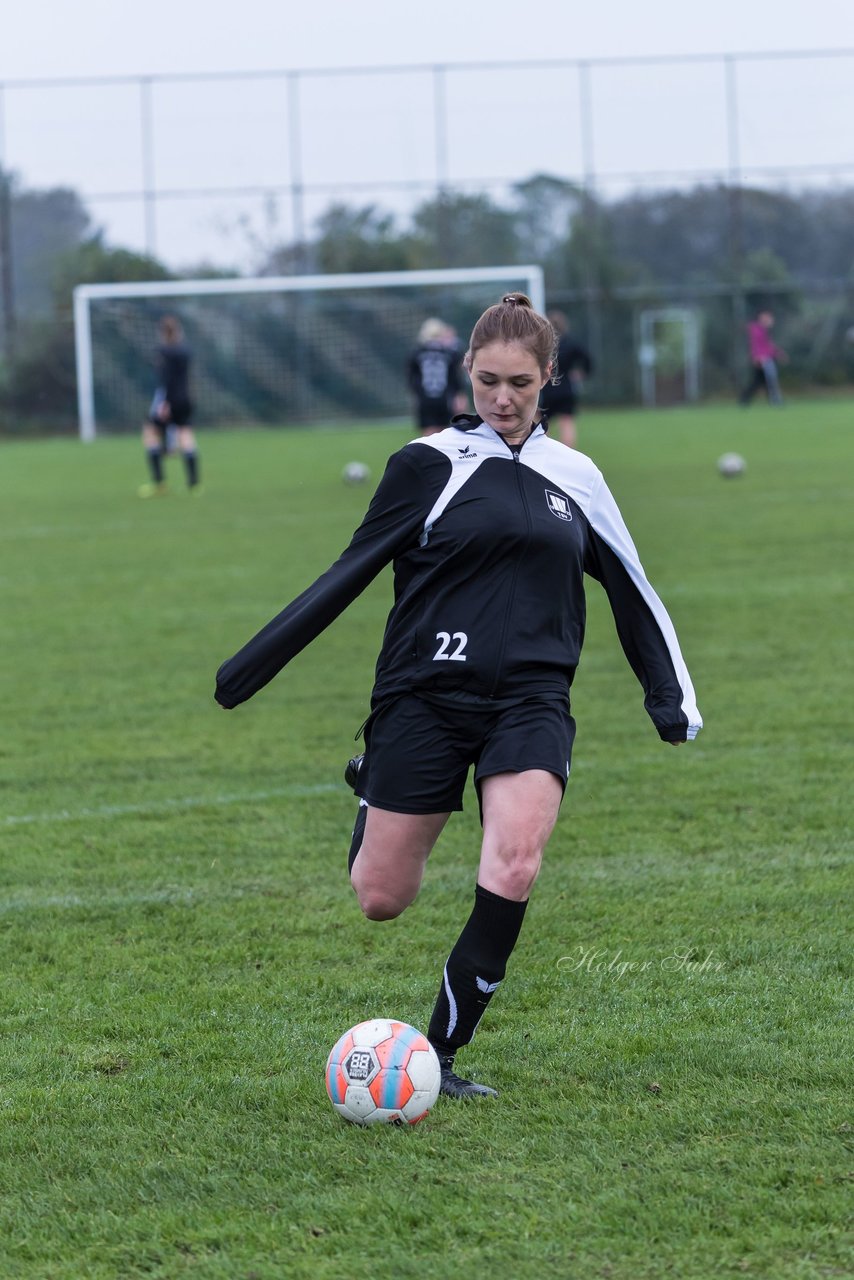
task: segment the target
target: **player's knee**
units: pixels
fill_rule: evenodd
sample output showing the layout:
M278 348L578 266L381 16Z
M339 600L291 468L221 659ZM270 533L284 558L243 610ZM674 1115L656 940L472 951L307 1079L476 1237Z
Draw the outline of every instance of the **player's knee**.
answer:
M502 896L515 901L526 900L538 876L542 858L542 849L521 845L504 850L501 857L493 862L491 879L499 886L497 890Z
M360 877L356 866L351 877L351 882L361 909L366 918L373 921L383 921L397 918L411 903L415 895L408 895L391 885Z
M395 919L400 915L408 904L400 901L395 897L383 892L360 892L357 888L356 892L360 907L366 918L373 921L383 921Z

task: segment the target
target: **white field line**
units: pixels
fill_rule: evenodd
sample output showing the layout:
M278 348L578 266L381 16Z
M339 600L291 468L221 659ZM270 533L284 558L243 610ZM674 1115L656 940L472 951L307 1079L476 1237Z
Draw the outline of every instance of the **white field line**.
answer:
M38 823L53 823L97 819L109 819L132 815L177 813L197 808L213 806L224 806L283 798L304 798L341 791L341 785L329 782L307 785L297 785L263 791L207 796L190 796L142 804L114 805L7 816L0 818L0 825L7 827Z
M217 890L215 894L201 892L197 889L174 887L117 894L99 893L91 898L72 893L55 895L24 894L0 900L0 917L21 911L64 909L109 909L140 906L159 903L180 906L186 906L209 899L214 896L218 899L245 897L246 889Z
M135 530L136 526L129 521L118 521L100 525L34 525L0 529L0 540L9 541L50 538L85 537L99 538L105 534L124 533Z

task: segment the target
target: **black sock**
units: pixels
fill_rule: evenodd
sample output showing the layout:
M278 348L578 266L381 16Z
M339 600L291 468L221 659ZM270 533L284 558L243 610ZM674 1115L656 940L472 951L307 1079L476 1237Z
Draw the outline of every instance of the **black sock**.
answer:
M152 477L153 482L158 485L163 483L163 449L159 446L146 449L149 467Z
M183 452L183 456L188 487L193 487L199 483L199 464L198 453L194 450L188 450Z
M363 841L366 820L368 808L367 804L361 802L358 811L352 836L348 859L348 870L352 871L353 866Z
M440 1056L451 1058L458 1048L469 1043L496 988L505 975L507 962L519 936L527 904L507 899L476 885L474 909L447 961L440 990L428 1029L428 1038Z

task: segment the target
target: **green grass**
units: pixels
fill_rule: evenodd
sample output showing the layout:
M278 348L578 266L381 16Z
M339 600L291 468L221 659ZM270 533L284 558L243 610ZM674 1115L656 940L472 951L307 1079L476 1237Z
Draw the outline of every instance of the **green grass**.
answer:
M207 491L198 502L184 494L175 462L171 497L141 503L142 456L135 440L16 442L0 447L0 557L3 733L0 739L0 1189L0 1276L58 1280L122 1278L458 1277L689 1280L740 1274L771 1279L851 1276L850 939L850 725L852 406L825 404L583 416L580 443L604 468L652 578L675 620L707 723L698 741L677 753L658 742L617 642L602 591L591 583L588 640L573 699L579 729L570 788L509 974L464 1062L502 1092L495 1106L440 1104L414 1131L355 1129L335 1117L322 1086L326 1052L347 1025L383 1013L426 1025L445 957L469 911L478 847L476 804L451 822L432 859L419 902L396 923L362 921L344 871L355 802L340 777L367 702L390 591L385 575L256 700L227 715L211 700L216 666L334 558L359 520L370 490L341 485L343 463L363 458L375 474L407 434L386 429L209 435L202 442ZM714 459L731 448L748 458L746 476L722 481Z

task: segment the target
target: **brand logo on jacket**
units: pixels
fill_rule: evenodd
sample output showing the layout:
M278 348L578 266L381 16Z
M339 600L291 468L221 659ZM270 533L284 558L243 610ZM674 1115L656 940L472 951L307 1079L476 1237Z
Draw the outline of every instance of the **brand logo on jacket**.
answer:
M558 518L567 521L571 521L572 517L569 501L566 496L550 490L544 490L549 510Z
M475 452L471 451L471 446L465 446L467 447L457 449L460 456L456 461L468 461L476 459L478 456Z

